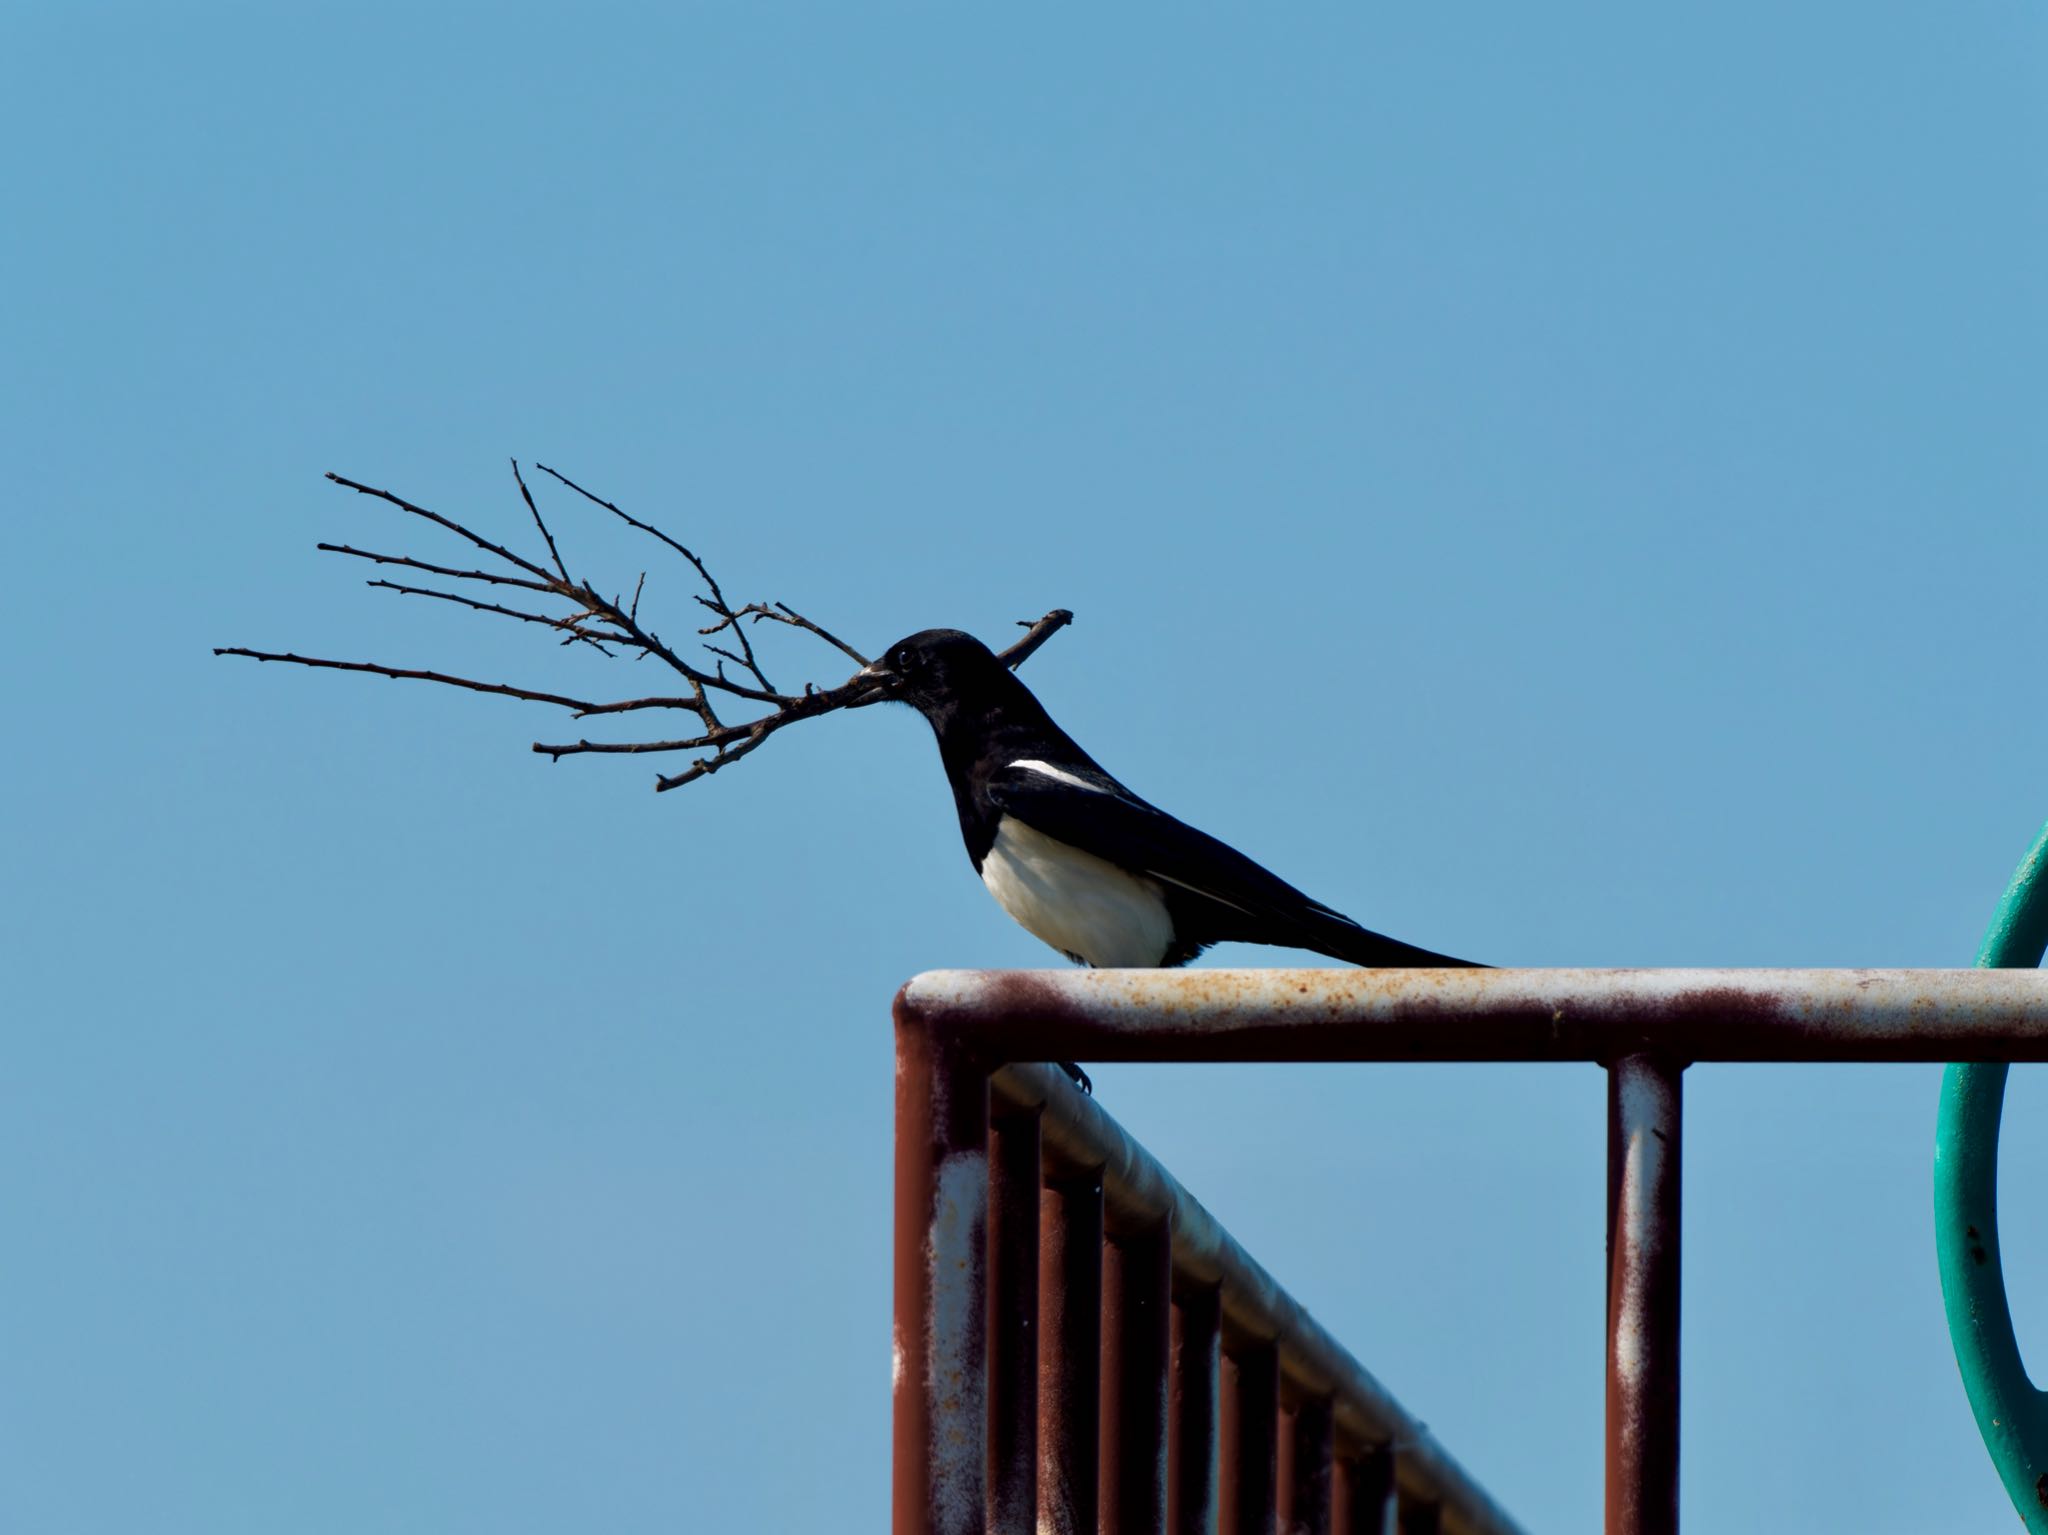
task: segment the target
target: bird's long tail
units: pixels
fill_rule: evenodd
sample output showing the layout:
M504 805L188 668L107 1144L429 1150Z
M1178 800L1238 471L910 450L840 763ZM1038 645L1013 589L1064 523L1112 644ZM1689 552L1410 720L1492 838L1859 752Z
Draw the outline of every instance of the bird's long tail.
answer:
M1296 941L1299 946L1360 966L1384 968L1491 968L1481 963L1454 957L1428 950L1337 920L1317 924Z

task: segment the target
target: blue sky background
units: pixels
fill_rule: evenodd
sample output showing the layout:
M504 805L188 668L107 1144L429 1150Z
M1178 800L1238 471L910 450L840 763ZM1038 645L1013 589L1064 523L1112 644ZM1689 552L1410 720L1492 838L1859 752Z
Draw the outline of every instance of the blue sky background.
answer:
M2005 4L1733 6L1678 19L1607 6L955 9L23 5L0 57L6 558L11 581L0 1120L0 1524L37 1535L881 1529L887 1514L890 994L922 968L1049 961L979 890L922 724L883 710L795 729L728 776L657 799L647 762L542 762L526 744L563 727L540 707L212 658L237 642L639 691L647 676L373 591L315 540L455 551L318 477L338 469L525 539L505 456L550 461L700 547L738 596L785 598L868 647L941 623L990 636L1058 604L1079 617L1027 670L1058 718L1132 785L1374 926L1501 964L1960 964L2048 808L2042 646L2048 16ZM1600 1501L1603 1086L1594 1068L1101 1068L1100 1097L1534 1529L1591 1528ZM1685 1514L1695 1530L2006 1530L2012 1519L1968 1418L1941 1322L1927 1207L1937 1069L1712 1068L1687 1078ZM2048 1093L2022 1072L2008 1119L2008 1263L2042 1356ZM686 631L688 581L553 495L567 548ZM835 681L845 668L789 637L781 668Z

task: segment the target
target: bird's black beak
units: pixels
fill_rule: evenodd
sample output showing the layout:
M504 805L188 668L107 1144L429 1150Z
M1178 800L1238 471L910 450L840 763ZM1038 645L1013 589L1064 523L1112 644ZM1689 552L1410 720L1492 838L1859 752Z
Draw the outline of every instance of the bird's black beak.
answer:
M858 708L889 700L897 695L902 679L879 660L864 667L849 680L847 687L865 686L865 690L854 697L845 707Z

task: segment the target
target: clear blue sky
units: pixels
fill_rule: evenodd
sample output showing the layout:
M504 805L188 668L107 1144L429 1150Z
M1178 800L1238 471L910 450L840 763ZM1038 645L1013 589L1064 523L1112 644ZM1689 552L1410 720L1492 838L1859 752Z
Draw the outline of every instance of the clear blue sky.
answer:
M638 676L372 591L315 540L438 547L318 477L335 468L523 536L505 456L551 461L702 548L738 595L784 598L870 646L936 623L994 636L1056 604L1080 616L1028 669L1054 714L1130 784L1375 926L1501 964L1961 964L2048 804L2048 713L2041 708L2048 15L2002 4L1726 6L1678 20L1607 6L1082 9L16 6L3 56L0 396L11 580L0 1116L0 1524L33 1535L418 1535L882 1528L887 1500L890 994L925 967L1047 963L973 878L924 726L885 710L797 729L727 776L657 799L646 762L541 762L525 746L559 725L538 707L212 659L236 642L629 688ZM1588 1529L1599 1508L1603 1083L1594 1068L1101 1069L1101 1098L1532 1527ZM1938 1304L1927 1207L1936 1069L1699 1069L1687 1081L1685 1512L1696 1530L2009 1529L1956 1380ZM2044 1294L2048 1093L2021 1073L2008 1128L2009 1273ZM648 561L555 497L571 551L622 573ZM683 572L653 563L649 607L676 634L691 622ZM2022 1293L2022 1331L2048 1350L2048 1306ZM784 669L842 669L792 642Z

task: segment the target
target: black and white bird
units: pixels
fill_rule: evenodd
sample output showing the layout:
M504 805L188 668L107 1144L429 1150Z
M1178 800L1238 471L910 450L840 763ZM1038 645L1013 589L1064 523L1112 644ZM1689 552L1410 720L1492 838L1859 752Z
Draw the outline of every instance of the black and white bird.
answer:
M1217 942L1236 941L1302 948L1367 967L1465 967L1471 964L1375 933L1286 883L1241 853L1149 804L1104 770L1064 732L1011 670L981 642L963 631L936 629L910 635L857 675L874 686L856 705L898 700L914 706L931 723L952 789L969 858L999 905L1029 932L1076 962L1095 967L1180 967Z

